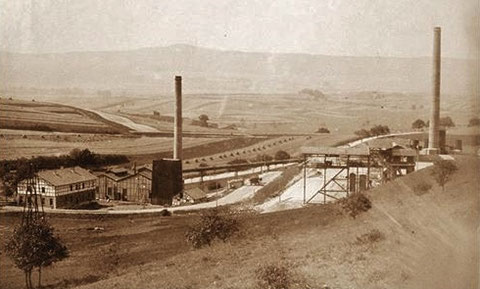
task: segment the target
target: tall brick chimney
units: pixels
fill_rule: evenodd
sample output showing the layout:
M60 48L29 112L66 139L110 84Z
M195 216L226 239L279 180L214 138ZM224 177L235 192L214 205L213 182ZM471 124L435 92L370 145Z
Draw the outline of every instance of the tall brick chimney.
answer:
M441 27L435 27L434 30L433 62L433 73L432 82L433 86L432 93L432 104L430 120L429 131L428 154L438 154L440 149L439 145L439 130L440 108L440 95L441 73Z
M182 161L182 76L175 76L175 92L176 96L175 105L174 131L174 148L173 159Z

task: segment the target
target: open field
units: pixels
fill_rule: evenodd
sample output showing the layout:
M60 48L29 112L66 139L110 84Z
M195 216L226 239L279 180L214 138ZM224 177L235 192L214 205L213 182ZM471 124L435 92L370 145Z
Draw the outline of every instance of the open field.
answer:
M20 129L46 131L78 132L81 133L114 133L127 132L126 128L120 125L105 120L91 112L72 107L49 103L15 100L0 99L0 128L15 129Z
M170 151L173 144L173 138L165 137L150 137L136 136L114 135L96 135L51 133L47 133L24 136L19 134L9 134L4 130L1 131L3 136L0 140L0 145L2 148L0 155L0 159L12 159L22 157L68 154L72 149L76 148L83 149L87 148L94 152L102 154L124 154L128 155L145 154L151 154ZM187 148L221 140L222 139L200 138L184 138L184 147Z
M215 243L210 247L193 251L184 240L185 227L197 219L196 214L176 215L170 217L148 216L133 216L117 217L51 215L50 220L71 251L71 257L43 271L44 283L50 288L66 288L79 286L83 288L256 288L255 270L265 264L286 264L295 274L295 288L319 288L325 284L333 288L475 288L478 284L478 251L475 246L480 207L478 190L480 181L477 177L480 167L480 160L458 156L459 170L443 192L434 182L428 169L405 176L368 192L374 208L354 219L342 213L337 204L315 205L302 209L258 215L248 214L241 218L243 233L228 243ZM13 267L9 259L2 257L0 263L1 271L0 288L23 288L23 274ZM6 214L0 220L0 233L3 239L20 220L18 215ZM420 194L414 190L415 186L425 182L434 186L428 192ZM104 228L98 231L90 229L96 226Z
M313 133L320 127L327 127L333 132L350 133L363 127L368 128L376 124L386 124L394 131L411 129L412 122L419 118L428 120L430 112L430 95L372 92L332 92L322 99L314 99L309 95L293 94L225 94L185 95L183 99L183 115L191 119L197 119L200 114L207 114L213 122L218 123L222 126L234 124L243 132L250 133ZM102 110L129 114L144 115L151 115L153 110L158 111L162 115L173 116L173 96L162 96L153 98L141 98L103 106ZM479 109L477 101L473 98L451 95L444 95L442 99L442 116L451 116L454 122L459 126L466 125L471 117L478 115Z

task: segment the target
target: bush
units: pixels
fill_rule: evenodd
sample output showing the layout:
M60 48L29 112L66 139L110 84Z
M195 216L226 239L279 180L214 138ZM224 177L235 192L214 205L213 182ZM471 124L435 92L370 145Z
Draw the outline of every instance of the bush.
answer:
M355 243L360 245L365 244L370 244L378 242L385 239L385 235L380 231L377 229L373 229L367 233L363 234L362 235L357 237Z
M418 195L422 195L428 192L432 187L432 185L428 183L423 182L414 186L413 189L414 193Z
M252 160L255 162L265 162L272 161L273 159L273 157L267 154L259 154Z
M225 242L239 231L239 224L237 219L232 212L228 211L221 212L217 209L213 209L208 211L202 215L200 221L189 227L185 235L188 242L195 248L199 248L206 245L210 246L216 238Z
M370 201L364 194L360 193L353 193L348 197L340 201L342 207L350 216L354 218L362 212L364 212L368 211L371 207L371 203Z
M249 162L245 159L235 158L235 159L228 162L227 164L234 165L245 164Z
M287 266L271 264L258 268L256 271L256 275L258 283L258 287L264 289L286 289L291 288L293 282L292 279L292 274L289 270Z
M370 135L374 136L379 135L385 135L389 133L390 133L390 131L389 127L385 125L386 126L380 125L376 125L370 129Z
M418 119L412 123L412 129L421 129L425 127L426 127L426 123L422 120L420 119Z
M285 151L281 150L280 150L276 152L274 158L276 160L285 160L290 159L290 154Z
M362 138L367 137L371 136L370 135L370 132L365 129L361 129L359 130L358 130L354 132L355 134L356 135Z
M327 128L322 127L320 128L315 132L320 133L330 133L329 129Z
M479 126L480 126L480 118L476 117L474 117L470 119L469 122L468 126L470 127Z

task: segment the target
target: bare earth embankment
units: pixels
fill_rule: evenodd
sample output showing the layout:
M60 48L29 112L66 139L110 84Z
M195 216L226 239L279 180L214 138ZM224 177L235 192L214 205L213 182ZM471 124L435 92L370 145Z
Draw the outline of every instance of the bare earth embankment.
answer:
M204 249L192 250L182 237L187 225L196 219L196 214L170 217L149 216L135 217L92 217L79 218L52 216L51 221L71 251L70 258L44 271L45 283L52 288L63 288L81 285L86 288L256 288L255 271L259 266L272 263L285 264L295 273L296 288L318 288L324 284L336 288L477 288L478 266L477 230L479 222L479 160L458 156L460 168L444 191L434 183L427 168L367 192L374 208L354 219L342 213L338 204L321 205L295 210L258 215L247 215L243 222L242 235L227 243L217 243ZM1 276L0 288L23 288L23 276L4 255L0 259ZM19 216L6 215L0 218L2 240L18 220ZM417 192L413 189L420 183L428 183L434 186L427 192ZM95 226L103 227L100 231L88 230Z

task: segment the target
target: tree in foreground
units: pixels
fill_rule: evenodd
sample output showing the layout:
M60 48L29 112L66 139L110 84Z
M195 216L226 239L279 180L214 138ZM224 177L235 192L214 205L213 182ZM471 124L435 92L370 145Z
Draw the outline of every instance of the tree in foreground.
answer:
M6 244L6 251L8 255L14 262L17 267L24 271L27 289L33 288L31 277L32 272L34 268L38 268L39 277L38 280L38 286L41 287L41 271L42 267L47 267L56 262L68 257L68 250L62 243L53 233L53 228L49 225L45 219L36 219L27 224L23 224L15 228L13 234Z
M35 169L30 165L30 171L24 176L28 176L27 181L29 189L26 196L23 214L21 224L15 227L12 235L6 240L5 249L7 254L13 261L17 267L24 272L25 276L26 288L29 289L33 288L31 277L34 268L38 268L38 287L41 287L41 273L42 267L47 267L56 262L68 257L68 251L66 247L53 233L53 227L47 222L42 208L39 212L39 199L36 193L36 178L34 177Z
M454 172L458 170L458 168L454 162L455 161L445 160L439 160L441 161L436 161L433 168L432 175L438 184L442 187L442 191L444 191L445 184L450 180Z

